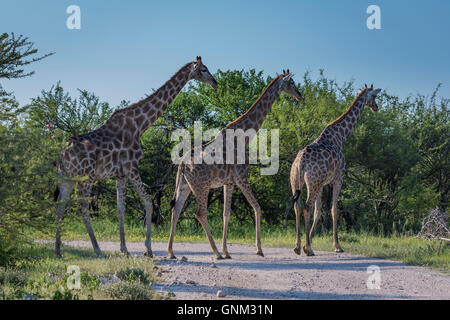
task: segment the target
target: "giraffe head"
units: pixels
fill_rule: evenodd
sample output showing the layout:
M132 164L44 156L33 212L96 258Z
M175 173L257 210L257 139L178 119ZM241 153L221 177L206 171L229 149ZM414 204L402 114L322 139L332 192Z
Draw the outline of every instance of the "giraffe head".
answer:
M358 90L358 95L364 92L364 95L361 97L366 100L364 100L364 105L366 105L370 107L374 113L378 111L378 105L377 105L375 100L377 95L381 90L382 89L374 89L372 83L371 87L367 87L365 84L365 88L361 90Z
M289 95L290 95L296 99L297 101L301 101L302 100L302 96L297 87L293 79L292 78L293 75L289 72L289 68L287 71L283 70L283 75L280 76L281 83L280 86L281 91L283 91Z
M202 57L198 56L195 62L193 62L193 68L190 74L190 79L194 79L208 84L215 89L217 88L217 82L211 74L206 66L202 63L201 58Z

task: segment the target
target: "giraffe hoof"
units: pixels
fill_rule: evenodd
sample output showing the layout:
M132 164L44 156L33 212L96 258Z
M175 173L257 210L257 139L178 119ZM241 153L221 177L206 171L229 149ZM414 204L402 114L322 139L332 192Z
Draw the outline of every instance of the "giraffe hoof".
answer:
M337 253L341 253L345 251L341 248L336 248L335 251Z
M216 259L219 260L223 260L224 259L222 255L221 256L220 254L216 256Z
M307 249L305 245L303 248L303 249L306 255L309 256L315 256L315 255L312 249L308 248Z
M144 256L149 258L153 258L154 257L152 253L153 252L148 252L144 253Z
M124 256L129 257L130 255L130 253L126 250L121 250L121 252L122 252Z
M230 255L228 254L227 253L224 257L224 259L232 259Z
M294 248L294 252L298 255L301 255L301 249L299 248Z
M255 253L259 256L264 257L264 255L262 251L258 251Z
M174 255L172 254L170 254L169 257L169 259L173 259L173 260L178 258Z

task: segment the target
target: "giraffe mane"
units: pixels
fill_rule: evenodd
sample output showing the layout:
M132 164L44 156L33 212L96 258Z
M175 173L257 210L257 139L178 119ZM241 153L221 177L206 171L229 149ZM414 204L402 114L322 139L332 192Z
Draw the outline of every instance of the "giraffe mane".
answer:
M246 112L239 117L233 121L227 124L226 127L228 127L236 123L246 116L249 112L253 110L272 85L280 78L285 76L287 74L283 74L274 78L271 82L264 90L260 96L258 98Z
M356 97L350 106L349 106L347 110L336 119L328 124L327 127L335 124L343 119L352 109L363 94L369 90L369 88L364 88Z
M113 117L117 115L125 112L136 107L136 106L141 105L147 102L148 101L160 91L167 83L171 81L179 75L187 66L192 64L196 62L189 62L179 69L173 76L157 89L157 90L147 97L141 100L126 107L119 109L115 110L102 126L106 125Z

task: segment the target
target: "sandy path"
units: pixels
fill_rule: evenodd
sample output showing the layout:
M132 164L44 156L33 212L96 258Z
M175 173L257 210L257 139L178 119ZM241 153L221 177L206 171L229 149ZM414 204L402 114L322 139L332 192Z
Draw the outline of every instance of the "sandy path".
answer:
M224 260L214 260L208 243L174 243L174 250L178 260L167 260L166 243L154 242L152 245L157 263L162 267L162 282L153 285L156 291L170 291L175 293L177 299L217 299L216 294L220 289L226 296L220 299L397 299L450 299L450 276L426 268L409 266L399 262L366 257L345 253L338 253L316 251L316 257L296 256L291 248L264 248L265 258L256 256L254 247L245 245L229 244L229 249L232 259ZM378 266L380 271L380 289L368 289L366 282L370 275L366 269L373 265ZM145 248L143 243L126 243L131 254L142 254ZM100 247L106 251L119 251L119 242L100 242ZM91 248L90 242L82 241L68 241L66 245ZM182 257L188 258L184 262Z

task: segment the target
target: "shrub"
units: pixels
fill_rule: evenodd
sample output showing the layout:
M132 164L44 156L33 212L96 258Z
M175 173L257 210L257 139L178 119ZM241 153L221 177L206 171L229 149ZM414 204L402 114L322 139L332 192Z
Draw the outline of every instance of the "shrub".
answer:
M149 286L137 281L126 282L125 280L120 282L109 286L106 290L109 296L114 299L125 300L149 300L153 298L153 290Z
M1 269L0 267L0 283L1 285L10 284L16 287L21 287L25 285L27 280L27 278L25 274L17 271L16 270L7 268L8 269Z
M146 285L150 283L148 276L145 272L145 271L139 268L126 268L128 269L124 269L117 271L116 275L119 279L123 281L134 282L138 282Z

